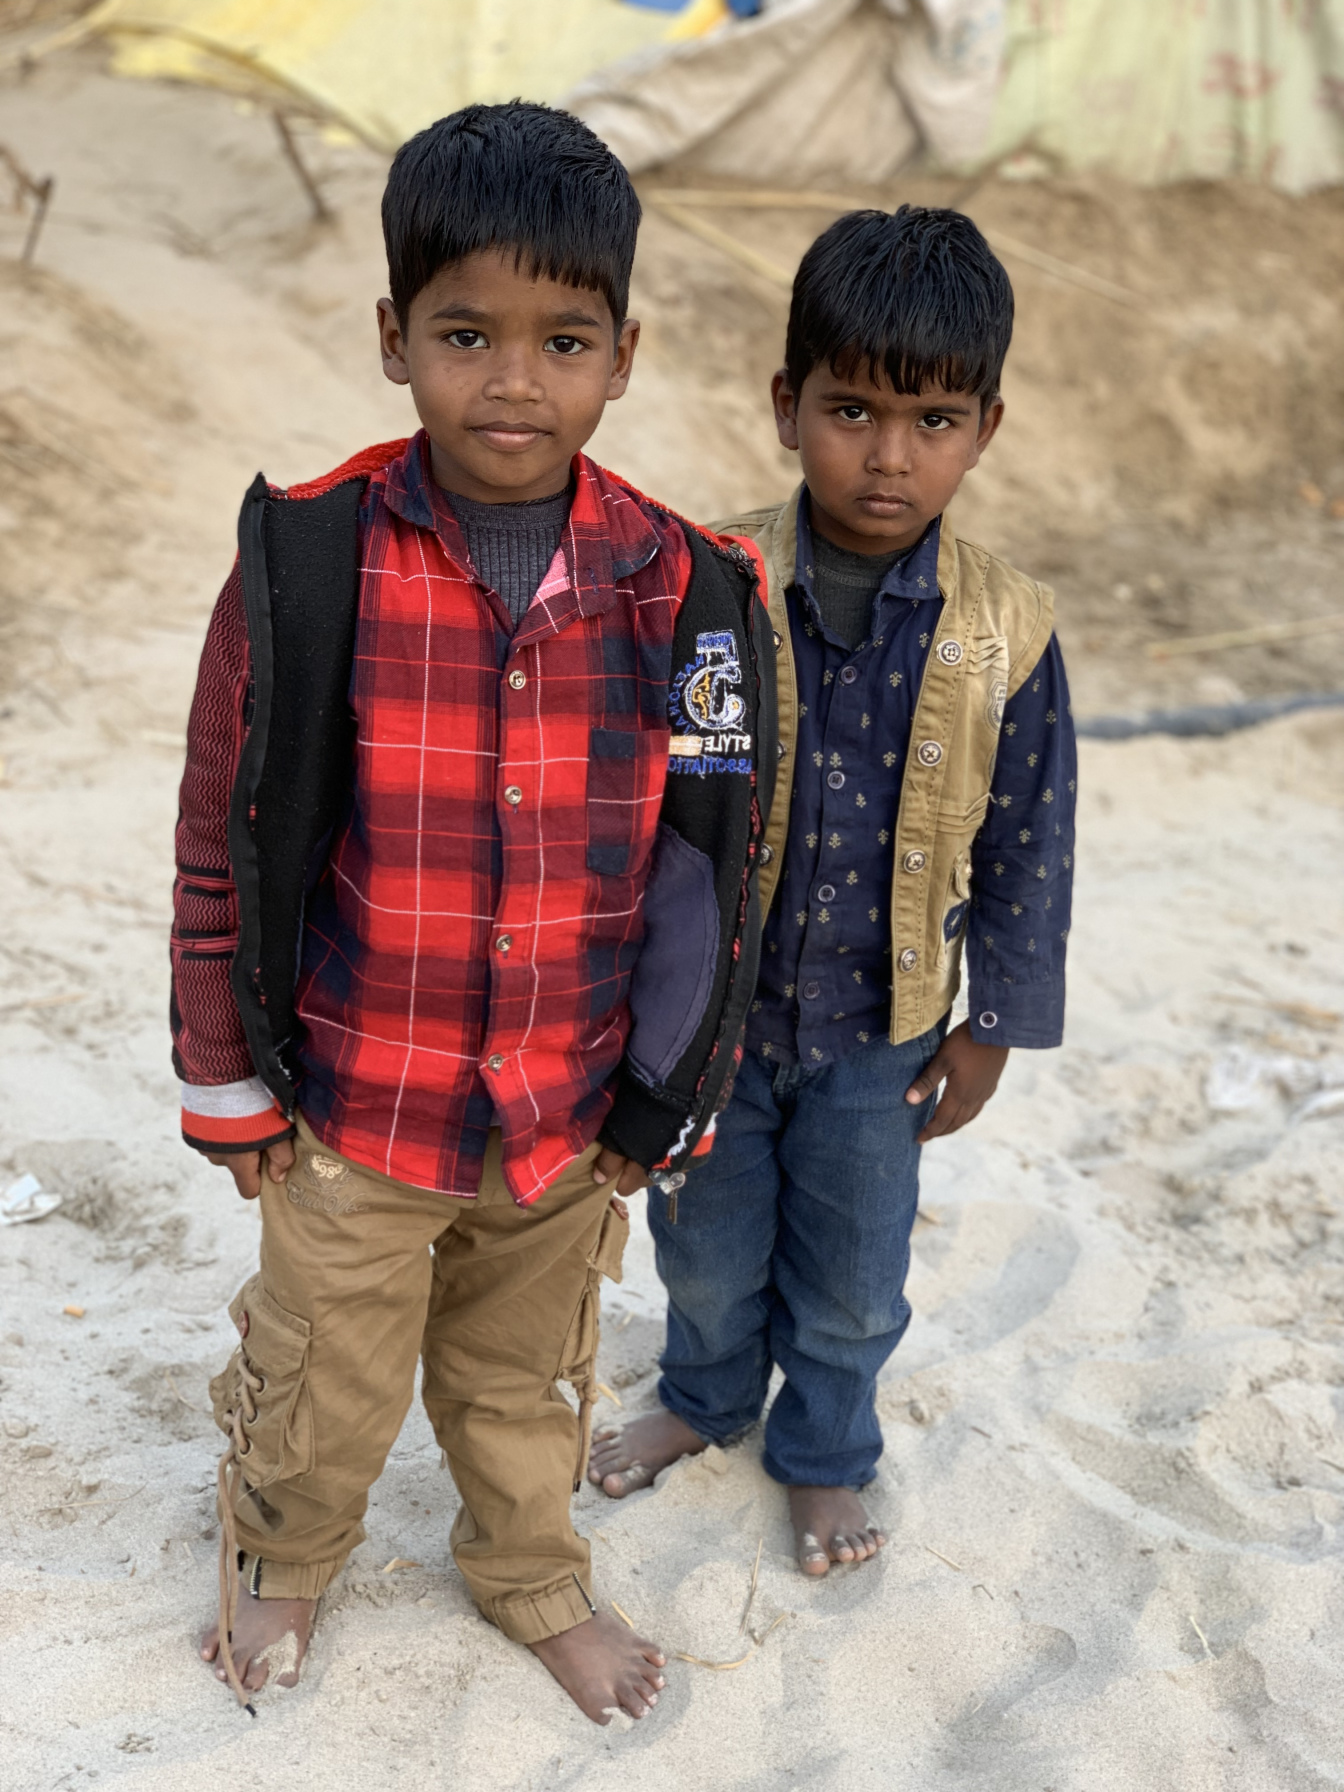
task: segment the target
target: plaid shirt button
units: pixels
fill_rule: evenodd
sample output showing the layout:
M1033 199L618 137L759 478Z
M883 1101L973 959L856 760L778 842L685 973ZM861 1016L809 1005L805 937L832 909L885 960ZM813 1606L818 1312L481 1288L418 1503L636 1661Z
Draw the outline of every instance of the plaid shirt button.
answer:
M487 1068L493 1072L499 1072L503 1068L505 1060L501 1054L496 1053L491 1055L487 1061Z
M521 802L523 794L521 788L515 785L506 786L503 794L506 801L512 806L517 807Z
M526 673L519 669L515 669L508 674L507 682L513 690L520 690L525 687L527 680Z
M506 953L511 949L512 943L511 935L506 933L499 936L496 941L496 948L501 953Z

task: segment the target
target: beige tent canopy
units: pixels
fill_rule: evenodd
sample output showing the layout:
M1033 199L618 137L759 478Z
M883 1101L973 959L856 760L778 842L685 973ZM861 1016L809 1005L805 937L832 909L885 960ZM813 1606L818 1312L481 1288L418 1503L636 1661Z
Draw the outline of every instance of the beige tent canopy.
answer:
M469 101L522 95L572 104L637 171L664 166L776 186L882 182L917 156L950 171L995 166L1020 174L1101 169L1141 182L1239 175L1300 191L1344 180L1344 0L102 0L81 26L111 38L119 72L205 81L340 124L387 150L426 122Z

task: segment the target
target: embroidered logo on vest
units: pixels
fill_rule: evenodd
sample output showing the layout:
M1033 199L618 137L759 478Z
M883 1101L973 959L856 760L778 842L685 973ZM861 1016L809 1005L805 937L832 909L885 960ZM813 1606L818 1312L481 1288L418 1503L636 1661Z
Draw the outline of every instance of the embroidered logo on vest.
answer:
M738 689L743 681L735 637L731 631L707 631L696 636L696 658L675 675L669 691L669 718L673 732L669 745L669 773L702 777L717 772L751 774L751 735L740 728L746 713L746 704Z

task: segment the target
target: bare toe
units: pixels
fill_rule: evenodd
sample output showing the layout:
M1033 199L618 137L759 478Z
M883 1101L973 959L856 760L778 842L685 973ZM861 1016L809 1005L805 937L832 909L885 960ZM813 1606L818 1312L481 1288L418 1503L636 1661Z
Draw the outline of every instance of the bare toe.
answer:
M801 1539L799 1558L803 1573L815 1576L825 1575L828 1571L830 1563L826 1552L815 1535L806 1532Z

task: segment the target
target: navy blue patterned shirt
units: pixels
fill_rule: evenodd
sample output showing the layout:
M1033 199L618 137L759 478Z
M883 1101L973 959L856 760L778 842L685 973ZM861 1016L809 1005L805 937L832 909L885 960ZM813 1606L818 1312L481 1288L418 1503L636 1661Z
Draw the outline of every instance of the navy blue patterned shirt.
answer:
M936 583L940 521L886 574L875 597L870 632L853 650L825 626L814 595L809 509L805 490L799 503L796 579L785 596L798 683L798 733L790 820L780 881L764 933L761 972L746 1035L747 1047L781 1064L822 1065L889 1031L892 983L890 916L896 823L914 706L943 603ZM980 1042L1040 1048L1057 1045L1062 1037L1065 950L1070 917L1077 755L1062 656L1053 635L1035 669L1006 706L988 813L973 845L970 903L948 916L949 938L965 923L972 1035Z

